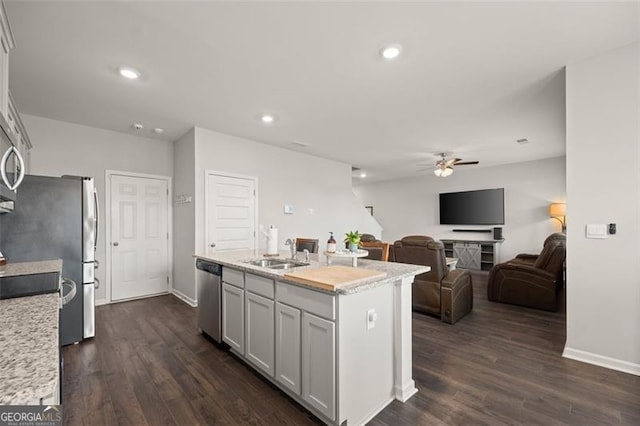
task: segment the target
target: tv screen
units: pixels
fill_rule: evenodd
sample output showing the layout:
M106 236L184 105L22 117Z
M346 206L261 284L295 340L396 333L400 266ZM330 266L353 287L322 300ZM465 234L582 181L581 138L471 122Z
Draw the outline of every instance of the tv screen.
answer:
M445 225L500 225L504 224L504 188L491 189L449 193L439 193L440 224Z

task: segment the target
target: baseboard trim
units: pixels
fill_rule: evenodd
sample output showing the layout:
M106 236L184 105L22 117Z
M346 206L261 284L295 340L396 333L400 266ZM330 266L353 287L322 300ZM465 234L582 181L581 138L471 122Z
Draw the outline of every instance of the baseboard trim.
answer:
M404 403L415 394L419 391L415 386L415 382L412 378L408 383L404 384L404 388L397 385L395 387L395 399L396 399Z
M192 307L197 307L197 301L185 295L185 294L174 288L172 291L173 294L182 301Z
M96 299L95 302L95 306L99 306L108 304L107 300L105 299Z
M611 369L635 375L640 377L640 364L633 363L601 355L575 349L565 347L562 356L571 359Z

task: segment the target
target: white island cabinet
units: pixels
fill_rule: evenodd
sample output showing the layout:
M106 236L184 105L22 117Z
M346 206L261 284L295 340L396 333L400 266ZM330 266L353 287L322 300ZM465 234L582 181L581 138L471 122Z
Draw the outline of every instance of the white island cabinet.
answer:
M288 280L284 272L248 265L245 260L258 257L254 252L227 253L196 257L221 264L223 268L223 313L222 318L223 340L230 345L232 351L325 423L333 425L350 424L364 424L395 399L404 402L417 391L411 375L411 284L415 275L428 271L428 267L363 260L358 267L387 272L385 276L330 290ZM311 261L309 268L326 267L326 261Z
M303 385L302 394L303 399L312 405L323 414L331 419L335 419L335 375L336 371L335 364L335 323L305 312L302 317L302 381Z
M227 268L223 268L222 279L222 311L223 315L222 320L222 339L232 348L240 354L244 356L244 276L242 272Z
M247 291L245 297L246 327L246 358L269 376L273 377L275 372L274 351L275 342L274 323L274 301L253 293Z
M275 334L276 342L276 380L290 391L300 396L301 387L301 310L276 301L275 323L276 322Z

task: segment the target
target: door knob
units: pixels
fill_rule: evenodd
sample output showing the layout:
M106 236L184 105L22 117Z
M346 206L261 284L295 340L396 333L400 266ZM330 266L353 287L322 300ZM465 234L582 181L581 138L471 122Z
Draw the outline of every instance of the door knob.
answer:
M113 246L117 246L115 247L119 246L119 241L118 243L117 241L113 243Z
M215 243L211 243L210 246L211 248L212 246L212 248L216 246L216 244Z

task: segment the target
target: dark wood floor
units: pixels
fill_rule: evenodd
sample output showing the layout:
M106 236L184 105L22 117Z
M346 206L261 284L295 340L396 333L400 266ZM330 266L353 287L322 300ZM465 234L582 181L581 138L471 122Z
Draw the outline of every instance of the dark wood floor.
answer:
M584 425L591 424L640 424L640 377L561 358L565 337L564 315L487 302L485 276L474 276L475 304L473 312L452 327L434 318L413 313L414 376L419 392L405 404L395 401L372 421L371 425L566 424ZM228 353L215 346L196 332L195 311L173 296L162 296L149 299L97 307L97 338L64 348L65 361L63 403L65 424L107 425L124 424L138 425L253 424L318 424L309 413Z

